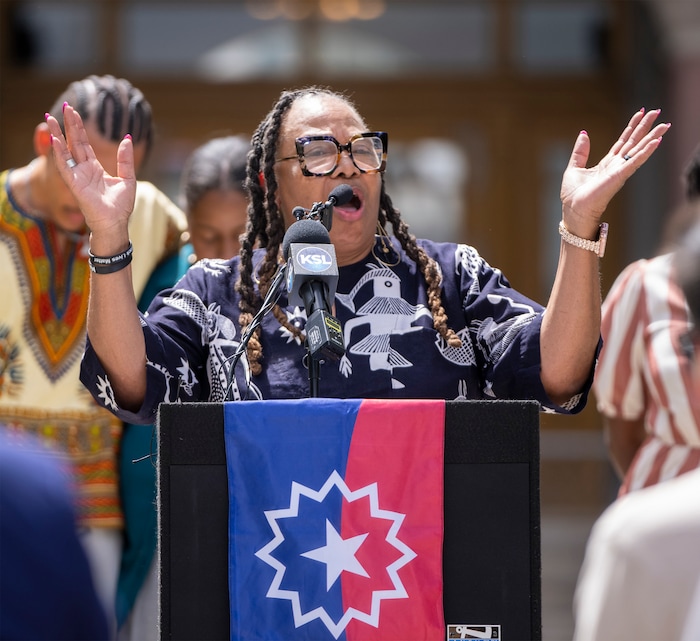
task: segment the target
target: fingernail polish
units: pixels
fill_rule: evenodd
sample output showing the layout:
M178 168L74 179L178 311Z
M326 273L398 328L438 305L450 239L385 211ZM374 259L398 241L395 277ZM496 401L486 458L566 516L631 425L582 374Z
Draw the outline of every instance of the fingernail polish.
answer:
M581 134L583 135L587 135L587 131L585 130L581 130L580 132L580 136Z
M639 110L643 115L645 112L645 107L643 107Z
M123 137L126 139L132 140L132 137L130 133L128 133Z
M62 106L62 110L65 111L65 110L68 105L68 103L64 101L63 105Z
M50 113L46 112L45 115L45 120L48 120L49 116L50 118Z

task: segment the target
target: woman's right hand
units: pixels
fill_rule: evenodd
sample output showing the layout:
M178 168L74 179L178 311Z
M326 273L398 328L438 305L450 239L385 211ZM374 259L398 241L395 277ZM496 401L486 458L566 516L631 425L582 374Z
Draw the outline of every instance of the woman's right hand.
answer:
M134 206L136 186L133 145L129 135L120 142L117 153L117 177L106 172L93 151L80 115L67 103L63 112L64 117L65 139L58 122L53 116L47 114L46 119L51 134L55 166L75 197L82 211L92 235L104 248L102 253L108 253L107 246L111 237L113 243L119 243L128 232L127 225ZM115 247L114 254L124 248ZM71 159L76 163L72 166Z

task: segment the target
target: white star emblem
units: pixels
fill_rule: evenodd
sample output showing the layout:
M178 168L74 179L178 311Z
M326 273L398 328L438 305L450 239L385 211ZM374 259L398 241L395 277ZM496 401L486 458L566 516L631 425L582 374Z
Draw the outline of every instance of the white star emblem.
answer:
M342 572L347 571L365 577L370 577L355 556L360 546L368 535L367 533L344 540L330 522L326 519L326 545L304 553L301 556L319 561L327 565L327 590L329 591Z
M268 523L274 535L273 539L254 554L276 571L266 596L270 598L285 599L291 602L295 628L319 618L337 640L352 618L377 628L379 623L381 601L385 599L401 599L409 596L397 572L416 557L416 553L398 538L398 532L406 515L380 508L377 482L352 492L337 471L333 471L321 489L317 491L293 481L289 507L265 512ZM333 487L338 488L346 501L351 502L365 498L369 498L370 514L373 518L393 521L384 540L401 553L398 559L385 568L392 583L392 589L373 590L370 611L365 612L350 606L336 623L322 606L303 613L299 592L280 587L287 567L271 554L285 539L277 519L295 518L299 516L299 503L302 495L321 504ZM313 554L319 560L329 565L327 572L327 586L332 585L344 569L353 572L359 568L364 574L364 570L354 556L362 542L363 535L343 541L334 528L327 528L327 545L303 555ZM340 549L344 559L330 561L332 556Z

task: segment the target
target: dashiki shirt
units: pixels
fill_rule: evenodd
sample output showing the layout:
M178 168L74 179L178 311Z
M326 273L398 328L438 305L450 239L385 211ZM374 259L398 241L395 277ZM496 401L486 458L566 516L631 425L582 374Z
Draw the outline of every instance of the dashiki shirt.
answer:
M94 401L79 381L80 360L84 352L86 336L86 314L89 290L88 235L67 240L67 254L57 256L55 240L59 231L51 224L20 209L8 189L9 170L0 174L0 340L0 423L13 432L33 435L47 448L58 450L73 467L77 482L79 518L81 526L122 527L122 518L117 487L116 455L121 435L121 421ZM132 270L135 292L142 290L150 274L163 257L177 250L180 235L186 224L184 213L150 183L138 182L136 205L130 226L134 255Z
M421 240L420 245L439 263L443 278L443 302L452 328L462 340L461 348L449 347L436 331L427 304L426 283L413 261L407 258L394 239L395 251L402 258L395 267L378 262L373 252L357 264L341 267L335 301L335 315L342 325L345 353L339 360L320 364L319 397L352 398L527 399L536 399L545 410L568 413L583 409L590 383L563 407L552 404L541 385L539 333L544 309L510 287L502 272L489 266L471 246ZM122 410L115 401L110 382L88 342L81 378L99 403L129 422L153 423L160 402L173 402L308 398L309 394L308 373L304 366L306 348L269 313L262 320L263 372L252 377L244 355L231 375L231 358L240 342L238 295L234 288L237 279L238 257L228 260L203 260L192 266L174 288L160 292L142 320L147 352L147 397L138 414ZM307 318L304 309L288 306L284 294L278 301L291 323L303 329ZM259 249L253 258L257 267L263 254Z

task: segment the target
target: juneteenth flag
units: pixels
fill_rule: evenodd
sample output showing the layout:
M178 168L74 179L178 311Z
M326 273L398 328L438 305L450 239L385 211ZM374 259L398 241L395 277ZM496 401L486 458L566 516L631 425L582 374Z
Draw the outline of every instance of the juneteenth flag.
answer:
M225 403L225 433L229 486L229 583L232 641L285 641L308 640L385 641L440 640L445 638L442 590L444 400L342 400L313 398L300 400Z

